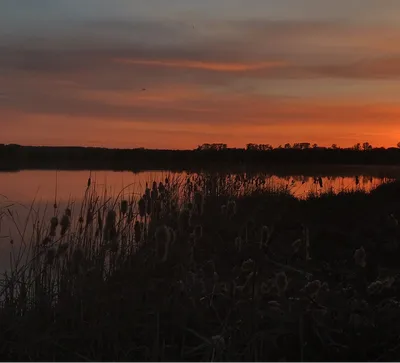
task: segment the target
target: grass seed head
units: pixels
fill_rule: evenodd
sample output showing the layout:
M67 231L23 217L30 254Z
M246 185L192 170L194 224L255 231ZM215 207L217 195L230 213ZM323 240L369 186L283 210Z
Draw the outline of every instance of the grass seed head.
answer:
M53 217L52 217L50 222L51 226L51 228L55 228L57 227L59 222L57 217L55 216Z
M127 213L128 209L128 201L126 200L122 200L120 206L121 214L124 215Z
M71 224L70 218L71 217L66 214L68 213L65 213L62 218L60 222L61 228L61 236L65 235L66 232L69 228Z
M67 252L69 245L69 243L65 242L67 243L64 243L60 244L57 250L57 256L62 256Z
M55 248L51 248L47 250L45 262L47 266L48 264L49 266L53 265L54 260L56 256L56 252Z
M116 219L116 212L112 209L108 211L106 218L106 222L105 227L107 229L111 229L114 225L115 227Z
M138 203L139 213L140 217L145 217L146 213L146 203L144 198L141 198Z
M142 231L141 226L139 221L136 221L134 225L135 240L136 242L140 242L141 240L142 235Z

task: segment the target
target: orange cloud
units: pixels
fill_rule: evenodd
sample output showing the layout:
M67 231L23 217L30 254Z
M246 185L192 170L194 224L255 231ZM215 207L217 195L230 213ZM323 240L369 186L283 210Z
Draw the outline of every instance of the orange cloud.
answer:
M289 64L284 61L275 61L252 63L220 63L208 61L182 60L153 60L133 59L117 58L113 60L118 63L125 64L151 66L168 67L185 68L224 72L241 72L268 69L287 67Z
M182 117L178 118L161 107L156 113L135 117L116 118L111 115L93 117L40 114L31 114L10 110L3 110L4 118L8 123L3 132L1 142L10 143L60 145L84 145L114 147L138 147L191 149L204 142L224 142L233 147L242 147L249 142L270 143L274 145L307 141L325 145L336 143L342 146L350 146L357 142L368 141L377 146L394 146L400 141L400 106L393 104L363 104L359 102L320 100L271 100L261 97L227 97L218 98L210 106L212 114L205 117L194 110L188 112L182 111ZM188 108L184 103L178 103L176 107Z

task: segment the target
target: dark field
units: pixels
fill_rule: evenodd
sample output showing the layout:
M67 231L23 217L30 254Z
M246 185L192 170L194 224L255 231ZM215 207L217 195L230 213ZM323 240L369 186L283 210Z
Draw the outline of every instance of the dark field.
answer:
M312 175L337 166L372 166L376 169L382 169L378 166L400 166L400 148L373 148L366 150L350 148L326 148L322 147L302 149L292 148L278 148L263 150L258 150L235 148L226 148L226 144L211 144L216 146L225 145L224 149L166 150L154 150L141 148L131 149L112 149L88 147L43 147L0 144L0 170L14 171L32 169L87 170L130 170L134 171L153 170L186 171L196 172L206 170L238 172L257 171L266 169L278 175L289 175L297 173L296 169L300 169L302 174Z
M102 195L89 183L81 210L54 210L54 219L43 220L32 212L33 234L25 243L3 239L3 243L13 243L11 258L12 268L1 281L0 338L0 356L3 360L120 361L287 361L395 361L400 359L400 247L400 182L394 182L380 186L369 194L362 192L327 193L298 200L285 189L271 190L256 178L250 183L237 178L223 181L213 178L192 177L189 181L170 180L149 186L143 196L113 197ZM12 217L12 210L3 209L0 215Z

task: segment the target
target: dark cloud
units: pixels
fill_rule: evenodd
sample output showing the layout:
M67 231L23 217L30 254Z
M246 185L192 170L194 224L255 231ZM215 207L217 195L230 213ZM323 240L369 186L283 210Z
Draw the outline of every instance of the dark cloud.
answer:
M331 78L354 79L392 79L400 76L400 57L394 57L382 52L379 57L362 48L362 52L350 45L357 42L365 29L353 29L350 25L337 22L264 21L256 20L226 22L222 24L210 23L208 28L196 34L196 30L184 23L173 22L137 21L130 22L113 19L87 23L87 34L75 43L70 39L60 39L59 44L45 43L39 47L34 42L23 47L11 46L0 48L0 74L6 75L1 81L7 98L0 96L0 107L18 110L27 114L62 115L116 119L163 119L179 123L194 122L211 125L217 119L220 125L251 118L253 123L262 122L279 122L295 118L300 121L321 117L314 114L311 108L299 109L284 112L284 107L267 97L255 99L251 92L238 99L236 94L238 81L242 81L251 89L251 82L286 79L327 79ZM82 89L88 93L98 91L138 91L145 87L149 91L161 89L168 93L169 84L172 90L177 85L200 88L209 92L196 98L180 100L169 104L137 103L132 92L132 104L106 102L107 99L93 99L82 96ZM227 99L218 95L219 88L229 89L231 97ZM394 32L391 37L385 38L389 45L398 35ZM116 35L121 35L120 41L116 41ZM337 45L344 43L338 52ZM63 48L63 41L68 47Z

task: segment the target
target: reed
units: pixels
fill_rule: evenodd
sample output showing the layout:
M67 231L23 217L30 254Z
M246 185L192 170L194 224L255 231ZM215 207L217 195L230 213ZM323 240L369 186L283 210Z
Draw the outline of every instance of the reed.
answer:
M290 186L271 188L262 178L249 176L224 176L190 175L186 180L167 178L162 184L150 180L139 195L130 192L128 187L113 195L88 181L81 204L70 202L65 206L55 203L51 216L47 221L33 203L29 208L29 218L20 226L17 213L10 206L0 210L0 216L17 226L18 238L2 236L1 242L10 241L10 268L0 280L0 355L9 360L110 360L117 361L196 360L219 361L318 360L396 360L400 318L398 292L400 285L398 263L400 229L395 222L400 216L399 201L392 197L400 188L395 182L369 194L360 192L330 193L309 196L306 200L299 200L290 195ZM381 238L395 242L388 253ZM29 236L27 223L34 227Z

